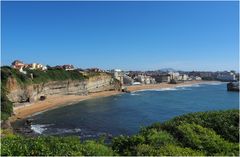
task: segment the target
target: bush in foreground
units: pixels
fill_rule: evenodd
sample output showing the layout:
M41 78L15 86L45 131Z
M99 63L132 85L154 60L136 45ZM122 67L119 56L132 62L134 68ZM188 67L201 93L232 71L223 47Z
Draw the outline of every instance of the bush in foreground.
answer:
M239 119L239 110L229 110L225 111L220 111L190 114L177 117L162 124L157 123L149 127L143 128L138 134L131 136L119 136L114 138L109 145L105 144L101 141L89 141L81 142L79 137L60 137L44 136L32 138L28 138L20 136L7 136L1 139L1 156L25 156L29 155L40 156L80 156L84 155L91 156L95 155L102 156L124 155L139 156L192 156L215 155L222 156L226 155L231 156L239 156L239 143L230 141L238 141L237 136L226 136L225 133L234 130L239 126L235 122L237 116ZM212 119L211 115L215 115L215 118L221 120L223 116L230 118L226 120L227 124L221 124ZM224 132L214 130L222 126L232 126L224 129Z

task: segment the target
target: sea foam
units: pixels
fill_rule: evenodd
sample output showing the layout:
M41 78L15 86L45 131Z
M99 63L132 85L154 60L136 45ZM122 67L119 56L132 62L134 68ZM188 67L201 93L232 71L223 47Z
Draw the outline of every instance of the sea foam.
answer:
M201 84L210 85L217 85L226 84L226 82L205 82L207 83L203 83Z
M78 133L82 131L80 128L69 129L65 128L51 128L48 132L49 135L53 135L66 134Z
M139 92L152 91L174 91L179 89L176 88L162 88L158 89L148 89L138 90L131 93L134 93Z
M46 130L48 129L45 127L50 125L43 125L37 124L35 125L31 125L31 130L32 130L36 133L41 134Z

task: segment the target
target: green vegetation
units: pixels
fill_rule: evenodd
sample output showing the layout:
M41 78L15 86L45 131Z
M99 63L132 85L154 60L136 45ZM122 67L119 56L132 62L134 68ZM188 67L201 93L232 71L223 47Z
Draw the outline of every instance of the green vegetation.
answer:
M238 156L239 152L239 146L238 135L228 135L230 132L234 134L238 128L239 110L229 110L223 111L202 112L189 114L177 117L161 124L157 123L145 128L142 128L138 134L131 136L120 136L113 138L110 144L105 144L103 140L81 142L78 137L59 137L45 136L32 138L28 138L20 136L7 136L2 138L1 155L11 156L24 155L69 155L73 156L78 155L102 155L106 156L119 155L144 156L151 156L156 155L167 156L202 156L206 155L210 156L217 155L221 156L225 155L232 156Z
M33 83L39 83L51 81L56 81L73 80L83 80L86 78L83 75L76 70L67 71L62 69L51 69L46 71L36 70L25 70L27 71L27 75L30 79L32 74L33 78L33 80L32 78Z
M12 106L12 102L10 102L6 95L8 91L7 92L6 85L8 78L12 76L12 75L16 75L16 71L11 69L11 68L6 66L1 68L1 120L5 120L9 118L8 117L12 114L13 107Z
M11 101L9 101L5 93L6 92L2 87L1 92L1 120L4 120L8 119L9 115L10 117L13 111L13 105Z
M65 155L72 156L91 155L106 156L113 155L113 151L108 147L98 142L92 141L86 141L82 143L81 143L79 138L77 137L44 137L28 138L17 136L12 136L8 137L2 138L1 156L67 156Z
M1 66L1 79L3 87L5 85L6 85L8 79L11 78L15 78L21 86L22 85L31 84L47 82L51 81L55 81L74 80L83 80L87 78L82 74L76 70L67 71L63 69L53 69L53 68L46 71L36 70L24 69L27 73L28 74L24 74L15 69L12 68L7 66L3 66L2 68ZM32 78L33 76L33 80Z
M187 114L183 116L176 117L173 119L164 123L162 126L157 123L151 126L159 129L163 129L174 134L176 133L176 127L184 123L188 123L193 124L193 123L203 126L201 127L209 128L213 130L218 134L222 136L225 140L227 140L231 142L238 142L239 136L239 112L235 110L226 110L228 111L214 112L203 112Z

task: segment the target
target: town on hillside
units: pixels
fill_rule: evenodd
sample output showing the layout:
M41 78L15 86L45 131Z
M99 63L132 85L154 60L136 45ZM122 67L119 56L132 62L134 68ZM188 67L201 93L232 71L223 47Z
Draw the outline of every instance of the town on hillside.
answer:
M122 85L127 85L125 86L134 85L154 84L166 82L164 83L170 83L174 84L186 81L201 80L213 80L229 82L235 82L239 81L239 74L234 71L219 71L215 72L191 71L192 72L184 71L174 71L173 69L167 70L145 71L124 71L119 69L107 70L102 70L98 68L92 68L86 69L76 68L72 65L70 64L60 65L54 66L52 67L48 65L46 66L42 64L38 63L35 63L27 64L19 60L15 60L14 62L13 60L11 67L18 70L23 74L27 74L27 73L26 69L46 71L50 69L62 69L68 71L72 70L76 70L80 72L80 73L89 72L103 72L112 74L113 77L121 82Z

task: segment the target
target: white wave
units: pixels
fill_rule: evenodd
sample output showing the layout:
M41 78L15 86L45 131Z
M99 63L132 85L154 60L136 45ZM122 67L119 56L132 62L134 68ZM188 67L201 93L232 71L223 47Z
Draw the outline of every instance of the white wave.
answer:
M216 85L227 84L224 82L204 82L206 83L202 83L200 84L211 85Z
M174 91L179 89L176 88L163 88L154 90L155 91Z
M56 134L61 134L72 133L76 133L81 132L81 129L80 128L70 129L62 129L58 128L57 127L56 132L53 133Z
M189 87L177 87L178 90L193 90Z
M139 94L138 94L134 92L129 95L137 96L135 95L141 95Z
M132 92L132 94L138 92L151 91L174 91L179 89L175 88L161 88L159 89L148 89L138 90L134 92Z
M49 125L43 125L37 124L35 125L31 125L31 130L32 130L36 133L41 134L46 130L48 129L45 127Z
M177 88L186 87L200 87L200 84L190 84L188 85L180 85L176 86Z
M200 84L193 84L193 85L189 87L200 87L202 85Z

